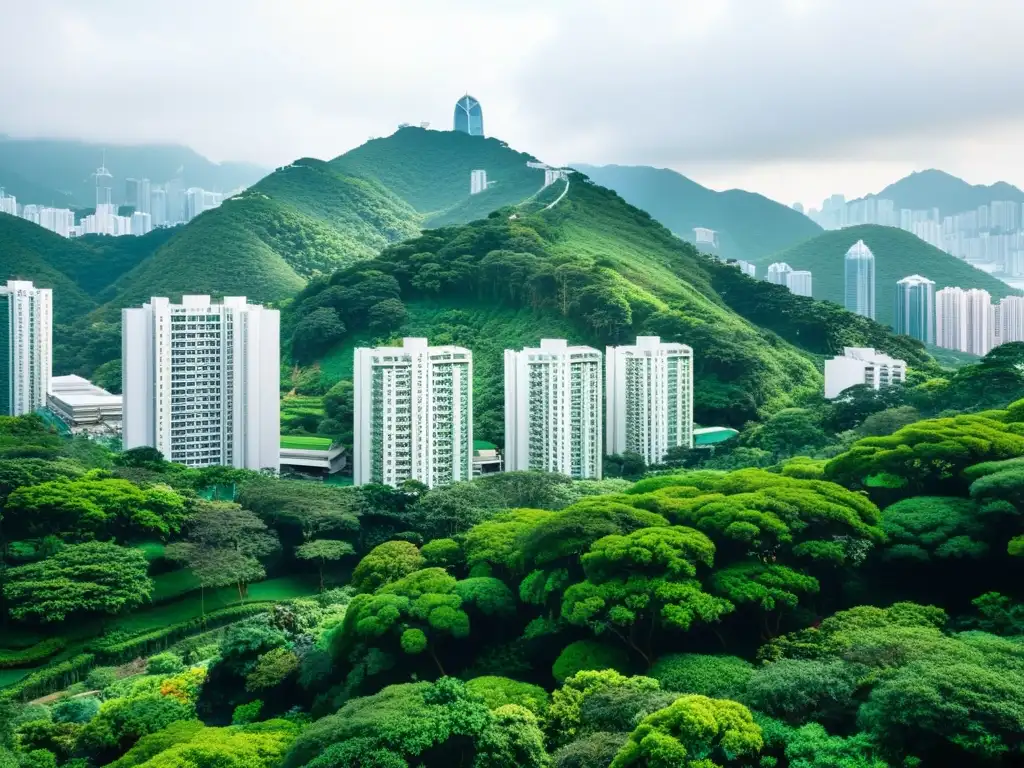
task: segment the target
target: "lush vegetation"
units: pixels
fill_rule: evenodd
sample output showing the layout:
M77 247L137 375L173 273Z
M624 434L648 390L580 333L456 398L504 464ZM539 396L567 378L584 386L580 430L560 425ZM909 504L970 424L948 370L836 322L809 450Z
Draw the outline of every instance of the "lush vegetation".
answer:
M1024 344L1011 344L941 377L916 374L907 385L876 392L860 386L829 403L810 393L710 451L681 452L651 471L623 463L636 478L583 482L545 473L511 472L431 490L420 485L340 487L218 467L196 470L168 463L151 448L116 454L53 434L34 416L0 420L0 763L4 768L217 765L269 768L508 766L547 768L672 765L693 768L890 768L1018 765L1024 739L1024 604L1020 590L1024 544ZM345 411L348 394L333 390L321 398L326 412ZM211 486L234 488L233 501L206 501Z
M652 334L691 345L695 351L696 412L698 422L739 426L821 388L813 357L835 352L845 344L868 344L901 356L925 371L939 371L919 343L889 334L882 326L828 304L806 300L752 280L704 256L613 193L574 174L568 196L553 210L529 214L509 208L469 225L437 229L387 249L378 257L314 282L296 296L285 315L284 331L293 361L318 372L298 394L319 395L340 378L347 388L354 346L388 342L401 336L424 335L436 343L458 343L474 350L475 434L486 440L502 444L502 350L534 344L543 336L562 336L598 347L630 341L639 333ZM350 415L325 403L325 418L305 430L346 439Z
M876 318L881 324L890 325L894 323L896 284L898 280L913 274L920 274L934 281L938 290L945 287L978 288L988 290L994 300L1016 293L1008 285L969 264L942 251L901 229L871 225L863 225L828 232L757 261L758 272L763 278L770 262L785 262L797 270L811 270L813 274L813 294L816 299L834 302L842 306L844 299L844 257L847 250L859 240L863 240L875 255Z
M739 190L717 192L704 187L674 171L643 166L594 166L582 165L576 167L596 182L615 191L631 204L645 211L680 237L693 242L695 227L710 228L718 232L720 242L719 253L724 257L754 261L821 233L820 227L803 215L760 195Z

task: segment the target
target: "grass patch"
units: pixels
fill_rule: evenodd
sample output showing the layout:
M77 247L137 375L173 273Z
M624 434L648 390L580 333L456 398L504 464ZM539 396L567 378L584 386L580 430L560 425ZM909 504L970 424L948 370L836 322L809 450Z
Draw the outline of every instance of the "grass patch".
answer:
M163 542L155 541L147 541L135 545L135 548L141 551L145 557L147 561L151 563L164 557L165 545Z
M0 669L0 688L3 688L19 681L38 669L39 668L19 669Z
M155 604L175 599L200 588L199 580L187 568L152 576L154 585L152 600Z
M324 437L310 436L293 435L289 436L281 436L280 445L282 449L308 450L328 450L331 446L333 441L329 438Z

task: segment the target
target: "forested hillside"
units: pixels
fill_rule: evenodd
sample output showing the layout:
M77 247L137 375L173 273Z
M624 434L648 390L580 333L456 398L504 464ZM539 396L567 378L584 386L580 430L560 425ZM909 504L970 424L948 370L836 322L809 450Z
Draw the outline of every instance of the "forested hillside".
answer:
M35 415L0 419L0 764L7 768L242 768L642 768L1014 768L1024 744L1024 605L1020 589L1024 548L1024 344L1016 342L950 374L877 391L856 386L832 402L813 392L712 450L678 451L657 468L609 463L625 477L583 481L537 472L501 473L432 490L421 485L341 487L221 467L198 469L172 464L148 447L117 454L90 440L62 438Z
M919 274L936 282L936 290L951 286L986 289L996 299L1016 293L1011 287L981 270L934 247L912 234L900 229L875 225L862 225L824 233L786 250L775 253L757 262L758 274L763 277L771 262L786 262L795 270L810 270L813 274L813 295L815 299L831 301L842 305L844 300L844 259L846 251L859 240L863 240L875 256L876 320L886 325L893 325L895 309L896 281L910 275Z
M283 332L294 363L319 366L331 379L349 374L353 346L382 342L413 333L427 336L436 343L460 343L474 350L474 407L478 437L503 444L501 350L536 343L543 334L556 333L597 347L630 341L640 332L690 344L695 350L695 403L699 422L740 426L822 387L815 358L852 343L877 346L928 370L934 365L918 343L888 334L880 325L838 309L797 297L745 277L732 267L719 266L612 192L573 173L568 194L555 208L531 214L510 207L469 225L439 229L386 249L380 256L311 283L287 308ZM731 276L743 280L745 293L724 290ZM754 323L763 323L775 333L761 331Z
M628 202L647 212L681 238L692 241L695 227L709 228L718 231L720 242L719 252L723 257L753 261L821 233L821 228L805 216L763 196L741 190L714 191L704 187L674 171L643 166L603 166L575 165L597 183L614 190Z
M920 210L938 208L942 216L951 215L972 210L995 201L1013 201L1024 204L1024 191L1006 182L1000 182L990 185L972 185L962 179L939 170L930 169L911 174L889 185L873 196L893 200L896 209L905 208Z

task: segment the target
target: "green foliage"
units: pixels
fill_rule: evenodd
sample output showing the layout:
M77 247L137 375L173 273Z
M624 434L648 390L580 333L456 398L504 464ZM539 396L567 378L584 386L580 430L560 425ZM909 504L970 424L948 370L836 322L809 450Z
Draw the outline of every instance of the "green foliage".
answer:
M603 670L627 671L630 666L629 656L623 648L594 640L580 640L569 644L561 652L552 667L552 675L556 681L562 682L582 671Z
M519 543L521 537L532 529L539 523L553 517L551 512L535 509L515 509L495 515L490 519L471 528L465 536L463 544L468 567L472 569L478 566L487 566L513 573L520 572L523 566L522 553Z
M854 697L858 681L858 671L841 661L826 662L809 660L783 659L758 668L748 682L742 700L750 706L768 715L796 725L812 721L841 723L848 719L857 706Z
M143 736L154 733L177 721L195 719L192 708L172 697L150 696L131 699L114 699L104 702L99 712L84 728L78 738L77 748L94 759L106 762L123 754Z
M693 768L715 768L732 763L739 764L740 759L755 755L763 745L760 730L745 707L733 701L706 698L702 696L688 695L678 699L668 707L646 717L630 736L628 741L611 764L611 768L624 768L635 765Z
M427 542L420 550L427 566L449 568L459 565L463 560L462 546L456 541L448 538L441 538Z
M246 689L250 691L262 691L280 686L290 677L298 671L299 665L299 660L295 653L284 648L274 648L259 657L253 671L249 673L246 679Z
M29 648L17 650L6 650L0 649L0 669L27 667L35 666L58 653L66 647L68 641L63 637L52 637L43 640Z
M232 725L246 725L258 721L261 712L264 706L264 701L257 699L247 703L237 706L234 711L232 717Z
M71 615L114 614L135 608L149 599L153 584L147 576L148 565L142 553L137 550L100 542L89 542L67 547L41 562L9 569L4 590L10 615L17 619L31 619L46 622L61 622Z
M566 744L594 729L591 724L584 722L584 708L592 697L613 691L626 692L638 694L659 692L659 683L652 678L639 676L628 677L611 668L576 671L565 678L562 686L553 692L547 718L547 728L551 741L556 744Z
M887 507L883 512L882 527L888 538L884 556L893 559L927 561L933 559L979 559L987 553L987 544L983 541L985 530L978 507L969 499L919 496L905 499Z
M422 568L426 563L417 546L407 541L390 541L379 545L369 552L358 564L352 574L352 585L358 592L371 593L380 587L400 579Z
M810 723L792 731L785 746L785 755L789 762L790 768L890 768L890 764L880 757L880 748L867 734L858 733L846 738L829 735L825 728L816 723ZM907 761L906 766L913 765Z
M273 768L280 763L299 730L294 724L283 720L271 720L257 724L239 724L224 728L206 727L194 722L177 722L158 732L142 737L135 746L110 766L118 768L171 768L179 766L215 765L230 768Z
M97 698L90 696L78 697L62 700L53 705L51 710L54 721L60 723L73 723L82 724L88 722L99 712L100 702Z
M555 751L552 756L552 768L607 768L625 743L628 738L628 733L619 733L595 732L569 743Z
M174 675L184 670L184 665L180 657L173 653L169 652L163 652L150 657L147 662L146 669L146 673L152 675Z
M547 692L542 687L499 676L484 676L467 680L465 689L470 695L480 697L492 711L509 704L520 706L527 709L539 718L543 718L548 708L549 700Z
M664 690L707 696L714 698L736 698L741 695L754 672L753 666L748 662L735 656L689 653L678 653L660 657L652 666L649 675L658 680Z
M287 768L309 765L313 768L360 765L395 766L414 764L425 758L434 765L456 765L462 760L489 768L510 765L537 768L547 763L540 732L532 712L516 705L505 705L492 712L483 702L470 694L463 683L450 678L443 678L434 684L420 683L388 686L375 695L351 700L335 714L318 720L297 739L285 762Z

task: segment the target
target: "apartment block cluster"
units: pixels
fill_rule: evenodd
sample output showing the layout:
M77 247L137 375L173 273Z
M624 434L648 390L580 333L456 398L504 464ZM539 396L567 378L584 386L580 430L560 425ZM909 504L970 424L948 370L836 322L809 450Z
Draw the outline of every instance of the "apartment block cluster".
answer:
M784 262L776 262L768 266L766 280L771 283L787 287L793 294L809 297L813 295L812 288L812 272L807 270L795 270L788 264ZM741 266L740 267L745 273L753 275Z
M634 452L652 464L661 462L671 448L693 446L693 355L691 347L644 335L632 345L607 347L604 354L591 347L570 345L563 339L543 339L538 347L505 351L505 469L555 471L577 479L601 478L603 455ZM353 466L355 484L380 483L396 486L412 478L433 487L474 477L472 351L458 346L431 346L425 338L406 338L401 347L360 348L355 351L354 379L355 425Z
M920 275L911 275L897 282L896 331L943 348L960 351L982 356L1001 344L1024 340L1024 296L1010 296L994 302L989 292L981 289L963 289L959 287L949 287L936 291L934 282Z
M806 214L825 229L838 229L861 224L875 224L900 228L958 258L983 266L988 270L1009 277L1024 277L1024 203L1010 200L996 200L972 210L949 213L936 208L922 209L896 209L894 201L881 198L869 198L847 202L843 195L833 195L824 201L820 210L812 208Z
M98 184L96 188L96 203L92 213L78 218L74 210L67 208L56 208L31 204L19 205L14 195L6 195L0 188L0 212L23 218L63 237L74 237L92 234L115 236L141 236L157 228L186 223L205 211L219 206L225 198L224 194L195 187L185 188L180 179L154 186L149 179L126 179L123 205L133 209L129 216L119 215L120 206L112 203L111 187ZM97 180L107 177L100 174Z

